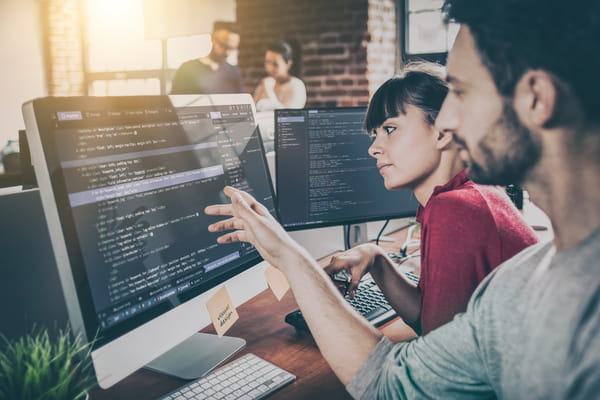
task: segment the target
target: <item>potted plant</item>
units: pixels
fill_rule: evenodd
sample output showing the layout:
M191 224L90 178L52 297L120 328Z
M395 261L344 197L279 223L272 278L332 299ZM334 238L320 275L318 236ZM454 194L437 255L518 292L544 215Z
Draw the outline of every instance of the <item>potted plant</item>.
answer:
M88 391L96 384L90 355L91 349L90 343L85 343L80 336L76 336L69 329L61 330L51 336L47 329L34 328L31 333L12 341L0 335L0 400L8 399L29 400L85 400L88 396Z

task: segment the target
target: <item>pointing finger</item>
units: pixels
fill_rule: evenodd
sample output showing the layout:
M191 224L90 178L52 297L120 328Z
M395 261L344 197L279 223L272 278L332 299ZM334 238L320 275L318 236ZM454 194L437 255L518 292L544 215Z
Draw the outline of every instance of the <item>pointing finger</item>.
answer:
M237 242L250 242L247 233L244 231L239 231L239 230L221 236L217 238L217 242L220 244L234 243Z
M205 213L209 215L233 215L233 212L231 204L220 204L218 205L213 205L207 206L204 210Z
M257 215L265 216L270 215L266 207L256 200L253 196L248 193L244 191L239 190L229 186L224 188L224 193L231 198L233 203L234 196L238 195L244 200L247 205L249 209L253 210Z
M214 223L208 226L208 230L211 232L216 232L228 230L239 230L244 229L244 224L242 220L235 218L232 218Z
M242 195L243 192L237 191L232 194L231 198L232 200L232 205L242 218L249 220L255 219L257 217L256 213L250 206L246 200Z
M360 275L356 274L353 274L350 281L348 285L348 292L352 294L354 294L356 291L359 285L360 281Z

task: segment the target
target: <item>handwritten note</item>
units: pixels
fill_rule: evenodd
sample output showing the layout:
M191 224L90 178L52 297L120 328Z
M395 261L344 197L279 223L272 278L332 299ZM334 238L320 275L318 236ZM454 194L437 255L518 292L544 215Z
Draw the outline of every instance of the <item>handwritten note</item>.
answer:
M270 265L265 271L265 276L269 286L277 299L281 300L286 293L290 288L289 284L284 274L278 269Z
M225 286L223 286L206 302L206 306L216 331L219 336L223 336L239 318L237 311L231 300L230 296Z

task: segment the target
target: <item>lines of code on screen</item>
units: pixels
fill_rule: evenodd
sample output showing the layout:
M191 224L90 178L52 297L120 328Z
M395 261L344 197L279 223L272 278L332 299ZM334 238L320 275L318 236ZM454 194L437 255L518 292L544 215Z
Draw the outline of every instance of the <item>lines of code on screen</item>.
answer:
M207 232L207 226L219 218L204 215L206 205L228 202L222 193L224 185L231 185L251 192L272 210L274 206L269 187L259 139L250 105L228 105L178 108L163 106L116 110L85 111L62 121L58 112L55 137L65 186L79 244L100 327L108 328L165 302L178 303L180 295L234 268L256 250L248 244L216 245L217 234Z
M417 207L411 194L405 191L391 192L386 190L376 167L376 161L367 154L370 140L363 127L365 108L332 108L328 109L279 110L276 115L276 131L277 137L276 158L278 209L282 223L287 227L311 227L317 225L328 225L379 219L402 214L413 214Z

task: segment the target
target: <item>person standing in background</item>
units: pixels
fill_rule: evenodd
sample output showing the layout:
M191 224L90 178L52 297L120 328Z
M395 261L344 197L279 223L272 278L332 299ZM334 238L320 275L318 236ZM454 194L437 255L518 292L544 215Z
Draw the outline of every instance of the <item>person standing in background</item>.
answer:
M266 50L264 63L268 76L262 79L260 83L255 90L254 95L254 99L256 103L257 111L267 111L282 108L303 108L306 102L307 95L305 85L299 77L300 75L301 65L300 61L301 57L299 48L293 49L291 44L283 40L275 40L268 46Z
M228 56L239 48L240 38L234 23L222 21L216 21L213 26L213 31L211 36L212 48L208 56L187 61L178 68L173 80L171 94L205 94L228 93L242 93L242 80L241 73L238 67L227 63Z

